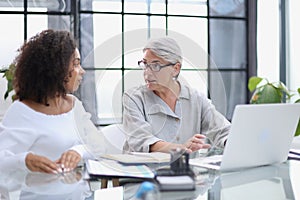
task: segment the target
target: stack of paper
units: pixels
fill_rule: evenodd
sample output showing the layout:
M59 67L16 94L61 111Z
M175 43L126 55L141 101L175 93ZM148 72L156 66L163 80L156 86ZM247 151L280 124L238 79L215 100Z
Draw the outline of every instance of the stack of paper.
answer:
M166 153L157 152L149 153L136 152L132 152L129 154L105 154L100 156L103 158L111 159L117 161L118 161L122 163L130 164L147 163L165 163L170 162L170 154Z
M92 160L88 160L86 163L87 171L90 176L93 177L93 176L98 177L110 177L115 178L113 177L120 178L139 178L152 179L154 178L154 174L152 170L148 167L145 165L124 165L112 160L104 160L98 161Z

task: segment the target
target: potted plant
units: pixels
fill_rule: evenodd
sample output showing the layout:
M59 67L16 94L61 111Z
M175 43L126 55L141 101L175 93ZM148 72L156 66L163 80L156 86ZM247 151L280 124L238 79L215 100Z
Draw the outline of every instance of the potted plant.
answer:
M13 91L13 87L12 83L13 79L13 75L15 68L15 64L13 63L11 64L10 64L8 68L2 69L1 68L0 73L3 73L3 78L6 78L7 82L7 89L4 95L4 99L8 99L6 98L10 95L8 94ZM15 95L12 95L12 100L16 99L15 98Z
M250 77L248 84L248 88L250 92L254 92L250 100L251 105L252 104L273 103L281 103L290 102L292 97L297 95L297 97L295 101L294 99L294 103L300 103L300 97L299 99L300 92L300 88L297 89L297 91L292 91L288 89L285 85L285 84L280 81L276 82L270 82L265 78L258 77L254 76L255 77ZM300 119L295 133L295 137L296 136L300 135Z

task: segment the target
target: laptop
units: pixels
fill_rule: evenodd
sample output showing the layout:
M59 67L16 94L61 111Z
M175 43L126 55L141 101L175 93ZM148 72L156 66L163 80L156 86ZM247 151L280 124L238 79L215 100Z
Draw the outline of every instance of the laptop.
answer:
M300 104L245 104L245 105L236 105L233 115L231 129L227 139L226 145L224 149L223 155L201 158L190 159L189 162L192 165L223 171L233 171L245 168L248 168L279 163L286 161L288 156L289 151L300 116Z

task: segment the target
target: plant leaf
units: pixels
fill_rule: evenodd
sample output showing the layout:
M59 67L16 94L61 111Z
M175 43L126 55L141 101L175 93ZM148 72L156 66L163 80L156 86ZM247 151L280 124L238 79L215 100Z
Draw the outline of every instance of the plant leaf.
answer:
M299 136L300 134L300 120L299 120L296 131L294 136Z
M273 86L273 84L269 83L265 85L264 85L259 92L256 93L256 98L252 103L262 104L263 103L281 103L282 101L282 94L281 90Z
M256 89L257 85L263 80L262 78L253 76L252 78L251 76L248 82L248 89L252 92Z

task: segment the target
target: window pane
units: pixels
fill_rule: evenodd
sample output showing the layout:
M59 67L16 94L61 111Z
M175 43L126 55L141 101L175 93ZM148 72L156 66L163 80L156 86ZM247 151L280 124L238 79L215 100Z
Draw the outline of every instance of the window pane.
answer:
M137 61L142 58L142 49L146 43L150 34L150 29L147 28L148 20L147 22L148 17L146 16L131 16L127 15L129 16L124 16L124 30L125 28L124 37L124 61L125 67L137 67Z
M210 36L211 34L210 41L211 49L210 56L211 58L219 69L224 68L245 69L247 64L246 49L247 45L246 40L246 22L239 20L228 20L210 19Z
M130 31L136 29L144 29L149 27L149 24L148 17L146 16L125 15L124 18L124 30L125 32Z
M189 15L202 16L206 16L207 14L207 1L205 0L169 0L168 3L168 14L181 15Z
M127 13L153 13L158 14L165 13L165 0L152 0L154 1L144 0L135 1L129 0L125 0L124 3L124 12Z
M9 32L8 30L4 31L4 30L0 31L0 50L1 54L0 59L0 68L8 66L14 59L17 54L17 51L22 44L24 40L23 41L24 35L24 22L23 15L9 15L4 14L0 15L0 27L9 27ZM0 98L2 98L1 95Z
M207 95L208 88L207 83L207 72L205 71L187 71L181 70L179 77L179 81L180 80L184 82L197 90Z
M257 4L257 64L257 72L258 76L264 77L269 79L269 81L279 81L279 0L265 0L263 1L258 1Z
M125 91L133 87L140 86L145 84L143 76L143 70L125 70L124 81L124 89Z
M246 98L247 90L246 86L247 84L246 76L246 72L223 72L213 71L211 72L210 87L210 91L209 91L211 99L213 103L219 111L227 117L227 119L231 119L234 109L235 105L240 104L244 104L242 103L248 102Z
M245 17L246 10L245 7L245 1L243 0L211 0L209 1L210 7L210 15L213 16L222 16L241 17Z
M122 36L121 34L122 30L122 20L120 15L99 14L94 14L93 20L93 24L94 24L93 28L94 33L92 35L94 40L95 58L95 67L116 67L121 68L122 65L120 57L122 54L122 40L121 42ZM91 15L83 15L82 18L85 18L82 23L88 23L88 17ZM105 26L105 31L103 30Z
M59 12L70 11L70 5L68 5L68 1L62 0L64 1L58 0L52 0L50 1L28 1L28 11L44 12L51 11Z
M150 19L150 26L149 26L152 30L152 28L165 29L166 27L166 19L165 17L157 16L151 16Z
M120 122L122 113L122 76L121 71L107 70L102 70L100 71L96 71L96 82L97 104L98 116L100 119L100 123L103 124Z
M70 30L70 16L66 16L48 15L28 15L28 27L27 34L28 38L34 35L43 30L50 28L50 29L59 30Z
M113 0L115 1L107 0L93 0L92 7L91 9L89 6L89 1L92 1L90 0L81 0L81 10L92 11L110 12L120 12L122 11L122 7L121 0Z
M300 33L299 24L300 14L298 10L300 7L300 1L296 0L289 1L290 17L289 15L290 23L290 29L288 33L290 37L290 48L288 49L290 52L290 69L289 73L290 79L290 89L295 90L300 87L300 59L299 55L300 49L300 38L299 40Z
M44 30L48 28L48 16L46 15L29 15L28 18L28 25L27 34L28 38L30 38L43 30Z
M131 49L125 48L127 49L124 53L124 67L127 68L134 68L139 69L137 62L143 58L143 54L142 50L143 46L136 46L133 44L129 47L131 47Z
M10 1L5 1L7 2L2 1L1 3L0 1L0 11L24 11L24 10L23 3L24 5L23 1L14 2Z
M183 61L182 68L207 68L207 19L195 18L173 17L168 17L168 24L169 30L167 34L177 40L182 50L183 57Z

